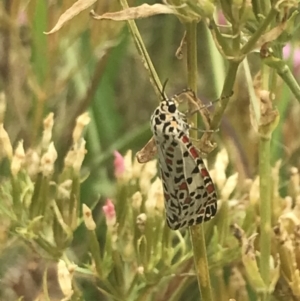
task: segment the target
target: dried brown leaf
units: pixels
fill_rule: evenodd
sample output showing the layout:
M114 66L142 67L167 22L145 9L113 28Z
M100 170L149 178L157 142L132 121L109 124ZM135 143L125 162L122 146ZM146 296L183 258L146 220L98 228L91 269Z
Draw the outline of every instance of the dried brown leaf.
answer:
M117 21L122 21L136 19L144 18L155 15L162 14L176 14L176 11L169 7L165 5L161 4L147 5L149 4L144 4L136 7L132 7L116 12L112 12L106 13L102 15L98 15L93 11L91 11L91 14L94 19L100 20L107 19Z
M254 130L258 132L262 135L267 137L270 133L276 126L279 120L279 113L277 109L273 108L273 104L270 92L262 89L261 78L260 72L255 78L253 82L256 98L256 103L259 107L260 115L258 121L256 118L253 103L250 104L250 120Z
M175 55L177 58L178 59L182 59L183 57L183 48L186 43L186 31L185 31L180 43L180 44L177 50L176 51Z
M44 34L51 34L58 31L60 29L61 29L64 24L73 18L77 15L84 10L85 10L95 3L98 0L79 0L76 2L68 9L62 14L53 29L48 32L44 32Z
M262 35L257 42L256 45L257 48L261 48L264 44L271 42L277 39L287 27L287 23L285 22L284 22L273 28L269 31Z

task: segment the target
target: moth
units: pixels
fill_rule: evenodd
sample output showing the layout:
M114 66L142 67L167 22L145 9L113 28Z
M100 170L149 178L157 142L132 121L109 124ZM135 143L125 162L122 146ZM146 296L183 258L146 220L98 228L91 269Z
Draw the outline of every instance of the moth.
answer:
M175 96L171 98L164 97L152 115L150 124L157 150L159 164L163 187L165 203L167 225L174 230L181 228L198 224L209 220L217 213L217 196L215 187L207 169L201 157L189 137L189 131L190 127L186 120L186 116L178 110Z

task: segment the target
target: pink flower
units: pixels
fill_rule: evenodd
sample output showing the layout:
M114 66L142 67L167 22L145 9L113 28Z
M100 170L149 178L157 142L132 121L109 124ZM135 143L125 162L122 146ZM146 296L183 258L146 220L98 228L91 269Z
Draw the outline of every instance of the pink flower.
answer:
M218 25L227 25L227 21L222 11L220 10L219 10L217 15Z
M124 174L125 170L125 166L124 159L121 154L117 151L114 151L114 158L115 156L114 163L114 173L116 178L118 178Z
M298 74L299 73L300 65L300 49L297 47L296 46L293 50L293 46L289 43L285 45L285 46L283 49L283 58L286 60L291 58L292 61L294 74ZM292 54L292 58L291 56Z
M115 225L116 221L116 216L115 207L111 200L109 199L106 200L106 205L103 206L103 210L105 215L107 226L111 226Z

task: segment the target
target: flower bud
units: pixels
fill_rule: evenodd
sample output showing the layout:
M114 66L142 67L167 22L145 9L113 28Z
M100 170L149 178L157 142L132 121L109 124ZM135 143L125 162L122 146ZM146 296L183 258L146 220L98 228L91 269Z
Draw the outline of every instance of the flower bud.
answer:
M107 205L103 206L103 210L105 215L106 221L107 226L111 228L112 227L116 224L116 216L115 207L111 200L109 199L106 200L106 204Z
M47 117L45 118L43 122L44 128L42 140L42 147L43 149L47 149L50 143L52 136L52 131L54 123L54 115L53 113L49 113Z
M70 179L69 179L65 181L58 186L58 198L61 199L69 199L70 197L71 190L73 181Z
M92 215L92 211L90 209L87 205L83 204L82 206L83 212L83 217L85 225L88 230L92 231L96 229L96 224L93 219Z
M76 155L75 160L73 163L73 169L79 173L84 159L87 152L87 150L85 148L86 141L83 139L82 138L79 145L79 141L78 143L78 147L75 151Z
M140 209L142 202L142 196L140 192L138 190L137 192L133 194L132 199L132 207L137 210L141 210Z
M41 165L40 167L41 171L45 177L51 176L54 170L54 164L57 158L57 153L53 142L51 142L46 153L42 156L41 161Z
M82 134L84 127L89 124L90 120L90 118L87 112L84 113L77 117L76 122L75 129L74 127L72 138L73 136L73 142L75 146L78 142Z
M66 264L63 260L59 260L57 267L58 281L61 289L65 297L70 297L73 295L72 284L72 275L68 269Z
M117 151L114 151L114 174L116 178L121 178L125 171L125 164L123 156Z
M143 275L144 273L144 267L142 266L138 266L137 268L137 272L139 275Z
M214 166L213 178L216 185L220 188L222 188L224 185L226 181L226 174L225 172L228 165L229 161L228 155L226 149L222 149L218 154L216 158L216 160Z
M5 156L6 156L10 159L12 158L13 150L9 137L3 126L3 124L0 124L0 148L1 152L3 152Z
M144 232L145 228L146 220L147 222L147 217L145 213L141 213L141 214L137 216L136 221L137 226L140 231L143 232Z
M38 153L34 150L33 149L29 149L26 153L26 169L30 177L33 178L39 173L40 158Z
M73 150L69 150L64 160L64 166L67 168L69 168L73 166L73 164L76 159L76 151L72 149Z
M11 164L11 172L13 176L16 176L19 172L21 168L25 158L25 154L23 146L23 141L20 141L18 144L18 145L13 156Z

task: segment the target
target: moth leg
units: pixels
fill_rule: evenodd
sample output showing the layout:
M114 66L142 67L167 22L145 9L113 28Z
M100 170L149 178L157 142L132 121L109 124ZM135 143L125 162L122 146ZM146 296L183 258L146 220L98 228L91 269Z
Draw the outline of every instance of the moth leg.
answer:
M197 151L200 155L201 157L205 157L217 147L217 144L208 140L204 142L198 139L190 137L191 142L193 142L193 144L195 147Z
M219 98L206 104L202 104L201 100L200 99L196 97L195 93L193 93L194 99L194 101L193 102L197 104L197 108L194 109L188 112L189 116L190 116L200 111L200 110L208 108L212 106L217 102L226 99L230 98L233 94L233 90L229 95L222 96Z
M219 132L219 128L217 129L209 129L205 130L190 126L189 128L196 131L203 133L208 133L206 132L212 133Z

